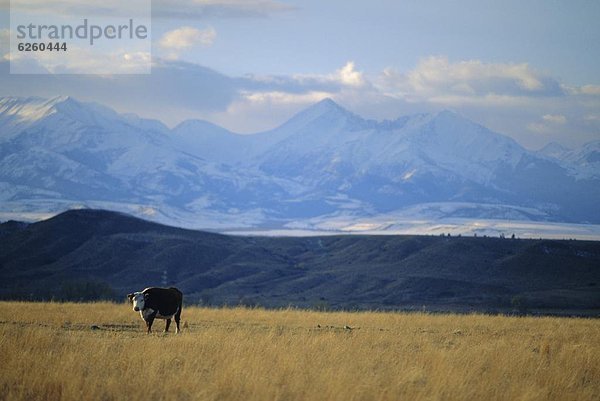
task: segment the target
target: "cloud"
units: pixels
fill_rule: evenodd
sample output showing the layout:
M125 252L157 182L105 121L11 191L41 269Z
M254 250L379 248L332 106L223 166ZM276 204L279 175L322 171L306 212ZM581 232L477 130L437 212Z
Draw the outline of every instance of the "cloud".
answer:
M566 146L573 147L598 138L599 124L600 96L593 85L567 86L523 63L487 63L471 60L452 63L442 57L430 57L404 73L390 68L379 73L369 74L361 71L358 64L349 61L331 72L319 74L261 75L229 76L196 64L153 57L152 75L106 76L84 76L70 75L30 76L8 75L8 62L0 62L0 95L43 96L70 95L83 100L94 101L108 105L120 112L132 112L144 117L157 118L171 126L189 118L206 119L232 130L245 133L270 129L284 122L297 112L326 97L330 97L354 112L367 118L394 119L406 114L421 112L435 112L448 107L496 131L509 135L528 148L540 148L547 141L556 141ZM182 44L194 44L194 39L182 40ZM139 55L127 53L133 63Z
M567 118L563 115L559 115L547 114L541 117L546 122L556 124L564 124L567 122Z
M600 85L585 85L580 88L579 93L586 95L589 95L600 96Z
M466 60L454 62L443 56L432 56L422 60L408 71L398 71L389 67L371 78L372 85L382 97L396 99L397 103L389 102L380 108L390 107L405 108L411 104L419 108L450 108L494 130L509 135L528 148L540 148L547 141L555 141L573 147L598 138L598 126L595 120L587 118L600 110L600 85L569 86L525 63L489 63L478 60Z
M361 86L365 84L363 73L355 70L355 65L353 61L348 61L342 68L336 71L336 77L342 84L352 86Z
M544 114L539 121L533 122L528 124L527 127L528 130L539 134L554 134L559 133L563 130L565 125L568 121L566 116L559 114Z
M349 61L340 68L331 73L323 74L298 74L290 76L247 76L245 81L241 83L239 95L226 111L214 113L209 117L213 120L225 125L232 130L240 132L249 132L269 129L285 121L297 112L325 98L332 98L345 104L354 105L357 97L363 102L373 99L369 96L372 89L368 81L362 72L356 70L354 61Z
M159 45L164 49L174 52L178 52L189 49L195 46L211 46L216 38L217 34L214 28L210 27L202 30L188 26L184 26L166 33L160 38Z
M122 47L116 47L112 49L104 49L87 46L81 46L74 44L69 44L67 52L48 51L30 52L21 52L15 51L5 54L2 58L11 63L11 71L16 74L97 74L101 75L116 74L150 74L152 62L151 55L149 51L150 46ZM49 81L56 80L49 77Z
M239 95L239 89L244 83L210 69L190 63L154 58L152 62L152 73L147 75L140 74L130 75L79 75L75 74L25 75L9 75L9 62L0 62L0 96L32 96L51 97L59 95L68 95L86 101L95 101L114 108L120 112L135 113L143 117L158 119L172 126L186 118L200 118L202 114L226 109Z
M357 88L369 84L364 73L356 70L354 61L347 61L343 66L332 73L324 74L295 74L288 76L270 76L252 77L258 81L276 83L295 86L299 88L316 87L324 88L326 87L330 90L338 91L345 87L353 87Z
M304 93L296 93L277 91L267 91L257 92L244 91L233 100L225 110L219 110L212 112L204 113L204 118L223 126L235 132L249 133L269 130L283 123L296 113L301 110L327 97L332 97L334 93L315 91L311 91Z
M564 91L558 82L533 70L527 63L516 64L502 63L485 63L479 60L468 60L451 63L446 57L438 56L432 56L420 61L414 69L405 73L399 72L391 68L386 68L376 81L377 87L384 93L390 96L401 98L407 101L426 101L446 105L455 105L482 101L497 104L508 102L512 102L521 97L537 97L560 96L564 95Z
M272 104L276 105L283 104L292 104L309 105L329 97L333 97L333 93L318 91L311 91L301 94L278 91L271 91L269 92L242 92L241 96L243 99L256 104Z

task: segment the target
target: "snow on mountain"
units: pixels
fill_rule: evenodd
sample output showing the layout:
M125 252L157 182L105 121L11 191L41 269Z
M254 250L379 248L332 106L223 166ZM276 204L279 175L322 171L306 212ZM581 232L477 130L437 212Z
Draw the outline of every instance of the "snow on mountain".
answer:
M502 197L499 190L492 185L499 169L514 169L527 151L510 138L494 133L451 112L446 111L435 115L414 115L391 121L379 122L363 119L345 110L330 100L325 100L308 109L271 133L284 138L248 163L270 175L302 182L309 188L307 196L320 199L342 193L350 199L381 210L390 210L416 203L448 200L479 201L499 201Z
M276 225L334 216L351 216L356 219L389 214L399 216L421 204L434 205L451 204L469 206L436 208L441 214L472 218L511 218L600 223L600 212L596 210L600 195L600 141L571 152L549 147L542 152L529 152L509 137L493 132L450 111L433 114L418 114L381 122L361 118L328 99L311 106L272 130L251 135L233 133L206 121L188 120L170 130L158 121L143 119L133 115L121 115L106 107L65 97L50 98L0 98L0 186L3 190L2 212L45 212L54 207L56 211L69 205L101 205L129 212L138 207L142 214L150 210L154 219L172 219L182 225L200 227L239 227Z
M538 151L537 154L547 157L560 164L563 168L567 169L572 176L578 179L600 179L600 141L593 141L585 144L580 149L568 149L554 142L547 145Z
M327 163L332 167L342 162L348 162L359 172L370 172L382 167L395 170L391 174L403 173L401 177L433 171L447 171L482 183L491 177L490 166L497 162L514 166L526 151L510 138L494 133L455 114L447 111L434 115L416 115L390 122L377 122L363 119L342 109L330 100L324 100L290 121L294 134L288 134L286 140L279 143L264 156L264 166L279 160L288 163L292 160L317 155L321 163ZM290 129L287 124L278 129ZM407 166L402 170L397 169L403 165ZM297 120L306 120L300 125ZM311 118L301 118L306 114ZM329 160L323 159L324 154Z
M11 97L0 98L0 121L2 121L2 130L0 133L0 141L6 141L16 135L22 130L39 120L55 112L53 108L54 104L59 98L45 99L34 97L25 98Z
M209 122L201 120L188 120L181 123L174 128L172 134L174 139L178 145L183 151L188 152L204 159L221 163L234 164L247 155L251 146L252 138L249 136L233 133L223 128Z
M428 158L435 161L438 166L472 179L480 183L486 183L493 178L494 170L499 167L507 167L514 168L526 152L523 148L510 138L493 132L458 115L448 111L444 111L435 116L419 133L420 147L425 151Z
M558 160L563 160L566 155L572 150L565 147L555 142L550 142L541 149L537 151L538 154L552 158Z
M569 165L578 177L585 178L593 178L600 179L600 139L586 144L579 149L565 153L562 159L564 161Z
M135 203L194 211L201 205L227 210L266 190L276 193L280 191L276 185L248 173L234 170L183 151L166 127L158 122L120 115L110 109L94 104L82 103L70 98L56 98L46 101L37 99L5 100L0 122L2 137L0 144L0 181L21 188L18 194L6 201L15 202L27 198L22 189L25 185L33 195L42 191L52 191L61 205L65 199L75 202L108 202ZM4 135L5 126L13 129L10 135Z
M174 128L173 134L181 144L189 151L199 156L213 161L231 164L243 164L247 166L250 160L269 153L272 147L281 148L288 137L298 134L298 130L305 132L311 127L316 128L316 132L320 135L331 131L332 127L327 125L327 121L334 121L338 118L350 117L355 121L361 121L360 117L353 115L342 108L330 99L326 99L300 112L296 115L279 127L269 131L248 135L237 134L209 122L200 120L186 120ZM311 139L305 136L295 145L305 144L309 146L317 145Z

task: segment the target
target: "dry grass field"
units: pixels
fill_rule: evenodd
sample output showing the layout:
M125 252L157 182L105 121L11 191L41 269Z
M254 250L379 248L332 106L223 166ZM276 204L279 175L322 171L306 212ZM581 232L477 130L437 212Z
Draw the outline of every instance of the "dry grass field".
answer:
M57 400L237 400L545 400L600 400L600 319L528 318L475 315L432 315L424 313L325 313L295 310L227 309L186 308L182 316L184 327L181 334L163 334L164 321L155 321L154 334L146 335L142 320L128 305L107 303L81 304L2 302L0 306L0 400L52 401Z

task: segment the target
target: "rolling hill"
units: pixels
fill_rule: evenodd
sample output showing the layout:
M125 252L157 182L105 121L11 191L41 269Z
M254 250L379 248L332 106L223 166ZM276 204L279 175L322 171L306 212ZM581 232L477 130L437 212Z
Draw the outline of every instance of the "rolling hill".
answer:
M8 222L0 225L0 298L25 299L63 299L88 300L102 298L122 299L129 292L153 285L175 285L184 291L187 303L218 305L240 304L273 307L293 306L340 309L415 309L494 312L521 311L598 315L600 310L600 242L584 241L530 240L473 237L407 236L371 236L269 237L231 236L164 226L120 213L98 210L72 210L47 220L31 224Z

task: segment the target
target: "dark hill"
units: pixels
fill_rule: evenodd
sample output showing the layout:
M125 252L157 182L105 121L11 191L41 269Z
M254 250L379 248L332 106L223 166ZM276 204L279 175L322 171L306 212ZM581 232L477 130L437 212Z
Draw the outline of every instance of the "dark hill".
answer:
M537 312L600 315L600 242L584 241L518 240L494 238L410 236L331 236L295 238L239 237L169 227L113 212L93 210L75 210L66 212L48 220L28 225L12 222L0 224L0 297L7 299L63 299L88 300L102 298L122 299L126 293L153 285L176 285L184 291L187 303L260 305L270 307L293 305L303 307L374 309L413 309L503 312L516 310Z

